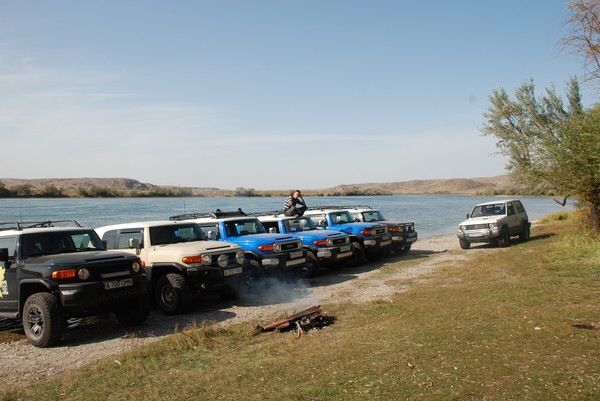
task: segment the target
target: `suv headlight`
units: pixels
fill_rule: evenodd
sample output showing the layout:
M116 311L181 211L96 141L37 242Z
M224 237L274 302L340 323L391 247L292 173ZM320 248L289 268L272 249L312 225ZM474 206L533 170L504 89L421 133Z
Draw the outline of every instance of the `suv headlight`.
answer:
M461 225L460 227L459 225L459 229L462 231L465 231L466 230L466 226L465 225Z
M241 265L243 265L245 261L245 256L244 252L240 250L241 251L237 251L236 254L235 259L236 257L236 262Z
M497 227L497 222L491 222L493 223L489 223L488 226L491 230L492 229Z
M228 266L228 260L229 259L227 254L221 254L218 258L218 265L223 268Z
M80 268L79 270L78 268L77 274L80 280L85 281L90 277L90 273L88 269L86 268Z
M203 256L202 254L201 263L204 265L210 265L212 261L212 258L210 254L204 254Z
M276 242L273 246L273 251L276 253L280 253L281 251L281 244L277 243Z
M136 261L132 263L132 270L134 273L138 273L140 271L141 267L140 263Z

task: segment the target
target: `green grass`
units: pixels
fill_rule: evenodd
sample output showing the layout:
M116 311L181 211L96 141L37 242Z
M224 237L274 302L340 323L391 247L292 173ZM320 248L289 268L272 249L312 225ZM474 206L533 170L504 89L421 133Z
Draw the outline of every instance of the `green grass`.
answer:
M337 318L333 326L298 337L290 333L256 333L252 323L222 329L212 326L193 328L169 338L99 362L57 379L25 387L2 390L2 400L308 400L600 400L600 238L577 231L573 218L555 218L534 229L532 241L502 249L489 248L481 252L464 251L470 256L467 263L445 265L424 280L411 282L408 291L399 294L392 300L359 305L335 304L323 305L322 309ZM411 264L406 260L385 268L403 269Z

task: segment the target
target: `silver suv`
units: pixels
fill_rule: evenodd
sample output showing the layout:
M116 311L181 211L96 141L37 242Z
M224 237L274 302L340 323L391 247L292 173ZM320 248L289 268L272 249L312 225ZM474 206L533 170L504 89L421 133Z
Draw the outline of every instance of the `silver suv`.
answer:
M460 245L462 249L469 249L472 243L489 243L496 244L501 247L508 247L510 244L510 237L518 235L521 241L525 241L529 240L531 223L529 222L527 214L521 202L521 201L515 199L501 200L479 204L474 207L470 214L467 214L467 220L460 223L457 233Z

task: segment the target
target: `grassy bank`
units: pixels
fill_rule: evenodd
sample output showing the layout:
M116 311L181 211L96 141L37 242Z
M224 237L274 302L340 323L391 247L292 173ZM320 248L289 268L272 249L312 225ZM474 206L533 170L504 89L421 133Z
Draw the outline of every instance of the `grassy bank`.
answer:
M219 400L514 400L600 400L600 239L577 232L571 218L556 218L532 230L532 241L505 249L488 248L480 252L452 251L470 258L443 266L425 280L410 283L409 290L388 301L359 305L325 304L322 309L337 317L335 324L323 330L311 332L298 338L290 333L255 333L251 323L225 329L206 327L187 331L162 341L116 356L55 380L15 389L2 389L1 400ZM403 261L384 268L405 269L411 261Z

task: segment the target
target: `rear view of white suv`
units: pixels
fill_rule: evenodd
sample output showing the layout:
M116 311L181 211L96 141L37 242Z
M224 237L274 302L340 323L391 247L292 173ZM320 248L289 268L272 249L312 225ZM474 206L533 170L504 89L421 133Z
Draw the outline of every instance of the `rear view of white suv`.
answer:
M479 204L474 207L470 214L467 214L467 220L460 223L457 233L460 245L462 249L469 249L472 243L489 243L496 244L501 247L508 247L510 244L510 237L518 235L521 241L529 241L531 225L526 212L520 200L513 199L510 200L500 200Z

